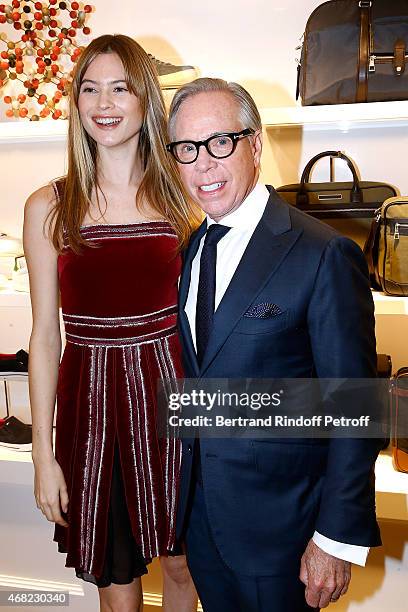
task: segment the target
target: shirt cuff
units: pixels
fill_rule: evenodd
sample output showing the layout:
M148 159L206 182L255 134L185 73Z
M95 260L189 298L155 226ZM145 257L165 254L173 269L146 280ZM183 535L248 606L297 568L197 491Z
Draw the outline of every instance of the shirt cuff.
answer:
M333 556L353 563L361 566L365 566L369 550L369 547L362 546L343 543L330 539L315 531L313 538L314 543L325 552Z

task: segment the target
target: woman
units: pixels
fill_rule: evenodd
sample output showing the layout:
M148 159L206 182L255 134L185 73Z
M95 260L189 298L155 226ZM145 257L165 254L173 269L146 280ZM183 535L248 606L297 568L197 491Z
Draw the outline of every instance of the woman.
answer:
M68 172L66 177L33 193L25 204L24 243L29 268L34 326L30 341L30 392L33 422L33 459L35 470L35 496L38 508L56 525L54 538L60 551L67 553L66 566L75 567L78 576L98 585L101 611L131 612L142 608L141 578L150 559L160 554L164 578L164 610L182 612L196 609L196 594L183 556L170 556L175 546L175 510L180 459L179 441L159 439L156 430L156 381L182 375L176 324L177 281L180 269L179 247L184 245L198 220L198 213L187 202L176 170L165 151L165 109L152 61L135 41L123 35L105 35L94 40L80 56L72 85L68 145ZM59 290L67 342L63 357L59 366L61 345L58 310ZM52 428L55 396L57 400L55 458L52 449Z

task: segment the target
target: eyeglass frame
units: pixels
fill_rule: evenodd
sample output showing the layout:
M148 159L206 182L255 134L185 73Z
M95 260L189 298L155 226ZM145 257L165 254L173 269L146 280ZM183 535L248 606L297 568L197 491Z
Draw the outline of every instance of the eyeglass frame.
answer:
M256 133L252 128L246 128L238 132L227 132L217 133L204 140L198 141L188 140L176 141L166 144L166 150L171 153L178 163L185 164L195 163L199 155L200 146L204 146L210 156L216 159L226 159L234 153L238 143L241 139ZM211 152L208 147L208 143L213 139L222 136L231 138L233 144L231 152L226 155L221 156L217 156L212 153ZM176 146L185 143L193 144L196 148L196 157L190 161L182 161L175 155L174 149Z

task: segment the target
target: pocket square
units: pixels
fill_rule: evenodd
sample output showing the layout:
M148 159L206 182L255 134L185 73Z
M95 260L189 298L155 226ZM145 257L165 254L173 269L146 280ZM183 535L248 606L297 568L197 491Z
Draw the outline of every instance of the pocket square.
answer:
M250 307L244 314L244 317L255 318L267 318L276 316L282 314L283 311L281 309L278 305L271 303L262 303Z

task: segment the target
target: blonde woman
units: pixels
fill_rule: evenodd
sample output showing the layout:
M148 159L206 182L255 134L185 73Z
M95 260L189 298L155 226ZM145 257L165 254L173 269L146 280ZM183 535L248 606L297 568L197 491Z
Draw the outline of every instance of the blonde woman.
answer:
M30 343L30 392L33 422L33 452L36 503L47 519L55 523L55 539L61 552L67 553L66 566L75 568L78 576L98 585L101 611L135 612L142 609L141 577L152 557L161 556L164 579L164 611L190 612L196 609L196 595L183 555L175 555L175 516L180 460L179 441L159 439L156 429L156 381L182 375L179 344L176 329L177 280L180 272L179 247L184 245L198 220L198 213L188 203L174 165L165 152L166 129L164 104L152 61L135 41L123 35L105 35L94 40L84 51L77 64L70 100L68 175L33 193L25 204L24 243L29 268L33 317L33 328ZM58 309L60 295L67 342L62 359ZM57 401L55 456L51 440L55 397Z

